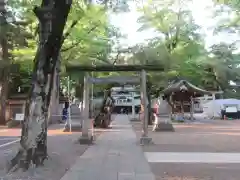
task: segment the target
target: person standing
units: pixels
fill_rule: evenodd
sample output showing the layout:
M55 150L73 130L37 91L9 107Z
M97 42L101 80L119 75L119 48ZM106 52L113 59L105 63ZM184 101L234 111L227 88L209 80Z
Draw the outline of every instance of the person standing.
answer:
M62 111L62 120L63 122L67 122L68 118L68 113L69 103L67 102L65 102L64 107Z

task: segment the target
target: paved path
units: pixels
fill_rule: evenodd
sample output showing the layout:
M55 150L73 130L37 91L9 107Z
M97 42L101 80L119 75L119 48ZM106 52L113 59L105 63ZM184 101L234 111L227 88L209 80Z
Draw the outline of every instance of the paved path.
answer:
M118 115L113 122L112 129L107 132L103 134L96 140L95 144L88 149L85 153L76 160L76 162L61 180L78 180L82 179L87 180L153 180L155 179L145 158L140 146L137 145L137 141L136 136L128 119L127 115Z
M214 120L210 121L205 121L201 124L174 124L175 132L152 132L149 126L149 137L153 138L154 145L148 146L144 146L143 150L152 170L155 175L156 180L240 180L240 146L239 142L240 134L240 121L236 120L232 121L225 121ZM138 139L141 135L141 122L132 122L138 137Z

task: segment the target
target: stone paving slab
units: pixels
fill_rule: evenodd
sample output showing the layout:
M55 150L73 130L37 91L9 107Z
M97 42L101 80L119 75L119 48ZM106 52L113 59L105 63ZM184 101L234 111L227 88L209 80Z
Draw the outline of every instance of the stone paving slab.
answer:
M212 153L206 152L208 153L204 152L178 152L145 152L145 156L147 157L148 162L155 163L184 163L182 164L189 163L209 163L207 164L222 163L231 164L240 163L240 153L222 153L210 152Z
M93 145L81 156L77 159L75 164L71 168L62 178L61 180L102 180L155 180L155 178L146 159L145 158L140 146L137 144L137 140L136 135L133 130L127 115L120 115L115 118L111 127L113 128L99 136L94 145Z
M149 126L149 137L153 138L154 145L148 146L143 146L143 150L148 158L151 169L155 176L156 180L240 180L240 146L239 142L240 134L240 121L236 120L232 121L223 121L213 120L210 122L204 122L204 124L174 124L175 132L152 132ZM141 124L134 121L133 126L139 139L141 135Z

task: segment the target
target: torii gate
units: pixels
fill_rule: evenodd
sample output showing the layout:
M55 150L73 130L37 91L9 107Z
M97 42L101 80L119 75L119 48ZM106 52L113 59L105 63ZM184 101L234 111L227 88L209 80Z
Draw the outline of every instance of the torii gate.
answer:
M123 71L125 72L130 71L136 71L140 72L140 76L138 78L137 76L133 77L123 78L119 77L111 78L90 78L87 72L85 76L84 77L84 88L83 103L84 101L83 108L83 118L82 134L79 140L80 144L91 144L93 140L93 136L90 132L91 128L93 128L91 124L91 119L89 119L89 96L90 90L89 85L93 83L140 83L141 87L141 104L143 105L144 109L144 113L142 125L143 131L142 135L140 139L140 144L145 145L147 145L152 142L152 140L148 135L148 119L147 100L146 77L146 70L151 71L163 71L163 68L158 66L150 65L114 65L116 66L108 65L95 66L73 65L68 65L66 68L67 71L72 72L80 72L78 71L90 72L95 71L102 72Z

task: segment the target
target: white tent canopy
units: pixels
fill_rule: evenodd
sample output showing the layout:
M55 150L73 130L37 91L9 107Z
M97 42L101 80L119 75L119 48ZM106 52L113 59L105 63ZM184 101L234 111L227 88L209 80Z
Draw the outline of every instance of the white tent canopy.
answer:
M221 117L221 110L226 108L227 107L236 107L239 112L240 110L240 100L236 99L216 99L218 100L213 100L208 102L204 104L203 105L203 110L204 114L205 114L209 117Z

